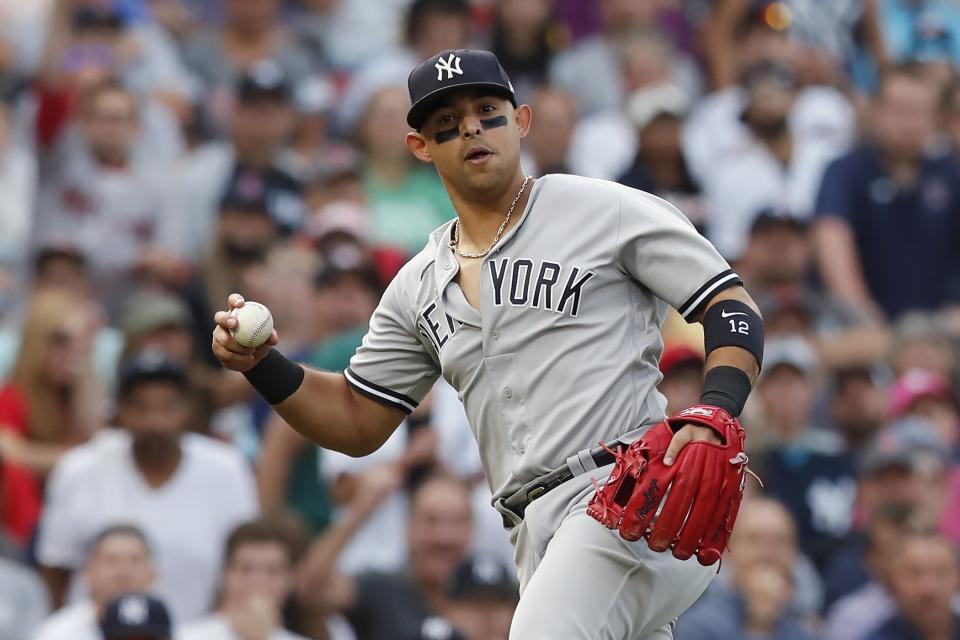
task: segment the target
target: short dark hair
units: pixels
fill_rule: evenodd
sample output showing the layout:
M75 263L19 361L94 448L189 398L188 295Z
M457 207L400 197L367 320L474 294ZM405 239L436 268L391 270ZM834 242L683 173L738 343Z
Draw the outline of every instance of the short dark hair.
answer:
M33 270L36 277L43 277L51 264L61 260L71 263L74 267L86 273L88 270L88 263L86 258L82 252L75 248L67 246L60 247L56 246L48 246L39 248L34 256L33 263Z
M471 491L470 483L462 478L445 471L431 471L415 479L417 480L409 485L409 508L412 509L417 500L419 495L424 488L429 485L438 483L443 484L448 484L462 488L465 493L469 498Z
M407 42L412 44L419 38L425 19L431 15L443 15L470 19L470 6L466 0L414 0L408 10L406 18L405 34Z
M305 551L307 540L306 533L296 517L285 515L262 516L255 520L244 523L235 528L226 540L224 551L224 567L229 564L240 547L250 544L274 543L283 547L287 555L291 565L295 564Z
M913 61L893 65L880 74L878 81L877 92L876 96L881 98L887 84L893 79L899 77L906 78L925 84L928 82L921 63Z

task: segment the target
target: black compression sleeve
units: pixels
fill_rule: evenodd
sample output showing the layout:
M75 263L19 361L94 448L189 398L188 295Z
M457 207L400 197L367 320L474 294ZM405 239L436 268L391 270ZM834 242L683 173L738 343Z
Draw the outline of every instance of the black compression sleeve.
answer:
M752 386L748 375L740 369L732 366L718 366L709 370L705 375L703 391L700 399L701 403L722 408L735 417L739 416L742 411Z
M264 398L269 404L274 405L281 403L298 390L304 379L305 371L302 366L288 359L275 349L272 349L262 361L244 374L248 381Z

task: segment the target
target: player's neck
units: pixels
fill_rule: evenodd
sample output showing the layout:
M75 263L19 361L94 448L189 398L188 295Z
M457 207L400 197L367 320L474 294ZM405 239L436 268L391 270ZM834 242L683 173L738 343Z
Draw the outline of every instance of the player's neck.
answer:
M475 252L485 250L493 241L499 228L523 184L525 175L519 170L511 183L500 192L483 198L474 199L466 194L450 192L450 197L460 221L460 247L463 252ZM510 219L504 230L504 234L518 222L529 198L535 180L530 180L517 202Z

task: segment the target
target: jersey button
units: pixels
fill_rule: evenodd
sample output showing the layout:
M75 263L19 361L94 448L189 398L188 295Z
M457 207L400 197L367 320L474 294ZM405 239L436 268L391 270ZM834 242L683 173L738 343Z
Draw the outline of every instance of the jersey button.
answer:
M442 266L442 267L444 270L448 270L452 268L452 266L449 262L445 262Z
M500 336L500 332L497 330L492 330L490 334L491 338L494 340L498 340Z
M508 399L512 398L513 392L512 394L512 390L510 387L506 387L503 392L504 397Z
M523 454L525 451L525 446L522 444L521 444L517 447L517 451L519 454Z

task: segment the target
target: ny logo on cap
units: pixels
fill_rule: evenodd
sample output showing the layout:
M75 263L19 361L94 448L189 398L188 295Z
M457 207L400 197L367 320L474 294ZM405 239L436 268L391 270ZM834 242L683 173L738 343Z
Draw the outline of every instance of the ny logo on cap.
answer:
M149 614L148 604L144 598L140 596L131 596L126 598L120 603L118 611L118 618L124 624L133 626L140 625L147 621Z
M461 59L451 52L447 59L444 62L443 58L439 58L435 66L438 72L437 80L439 81L443 80L443 73L447 71L447 79L452 79L454 74L463 75L463 72L460 67Z

